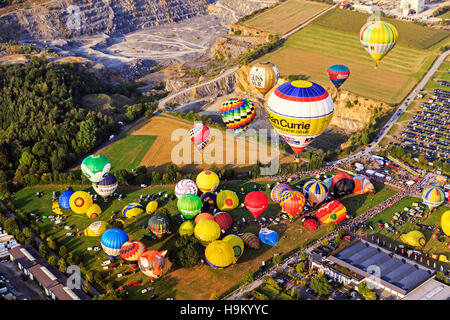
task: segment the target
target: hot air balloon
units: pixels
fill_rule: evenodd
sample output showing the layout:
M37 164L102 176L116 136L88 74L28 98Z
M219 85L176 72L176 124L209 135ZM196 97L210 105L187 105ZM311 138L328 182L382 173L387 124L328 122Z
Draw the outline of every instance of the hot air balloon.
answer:
M234 192L230 190L222 190L217 194L217 198L216 200L218 209L222 211L229 211L234 209L238 207L239 203L239 201L238 197L235 192Z
M262 228L259 233L259 238L261 242L266 244L272 246L276 245L278 242L278 234L273 230Z
M232 246L236 260L241 257L244 251L244 243L242 239L238 236L233 234L229 234L223 238L223 241L227 242Z
M97 204L93 204L93 205L89 207L86 213L86 216L89 218L93 218L91 219L98 217L102 212L102 211L101 207Z
M204 220L213 220L214 222L214 216L212 214L208 213L204 212L206 213L201 213L196 216L194 220L194 223L195 225L198 224L199 221Z
M331 190L332 182L332 177L330 177L323 180L323 181L327 187L329 191Z
M111 228L104 231L102 235L100 240L102 248L107 255L112 259L116 258L120 253L120 249L124 243L128 241L129 238L125 231L115 228Z
M372 21L368 22L361 28L360 33L360 41L364 48L376 62L376 68L380 62L385 55L392 49L393 49L398 39L398 32L396 28L391 24L383 21Z
M233 223L233 219L231 215L229 213L225 212L218 212L218 213L214 215L214 221L216 221L219 225L221 229L226 231L227 230L231 227Z
M111 165L109 161L104 155L95 154L87 157L83 159L81 166L82 173L93 183L98 183L104 179L107 175L111 168Z
M305 198L301 192L297 191L285 191L281 196L281 200L280 204L283 210L292 218L293 218L303 210L305 203Z
M210 139L210 132L209 127L203 124L199 123L197 124L196 124L191 128L189 132L191 140L197 148L197 149L201 151L206 145Z
M198 176L197 174L196 182L198 187L200 191L204 193L209 192L214 192L217 188L219 184L220 181L218 175L212 171L206 170L208 171L202 171Z
M238 136L244 132L245 132L248 127L255 117L256 113L255 107L252 102L246 99L237 99L233 98L229 99L222 104L220 112L223 120L228 129L231 129Z
M202 204L201 199L197 195L191 194L185 194L178 199L177 203L177 207L180 212L183 216L183 217L187 219L191 219L195 217L200 212L202 208Z
M211 242L218 239L220 237L221 231L220 227L215 221L211 220L202 220L197 224L195 225L194 230L194 234L197 239L205 246L206 246Z
M355 185L354 191L352 192L356 194L375 193L375 189L373 184L371 182L366 176L362 175L358 175L354 177L353 178Z
M279 204L281 200L281 196L284 191L293 191L291 187L287 184L283 183L280 183L278 184L272 188L271 195L271 197L272 201L278 204Z
M316 218L309 216L305 218L304 222L303 222L306 229L310 230L314 230L318 228L318 222Z
M181 224L178 231L180 236L184 236L185 235L190 236L194 234L194 224L191 220L187 220Z
M140 256L138 261L139 269L147 276L152 279L160 278L163 274L163 272L165 265L165 257L168 251L166 250L160 252L151 250L145 252Z
M444 233L448 236L450 236L450 210L447 210L442 214L440 222L441 226L442 229Z
M96 237L101 236L106 229L107 225L108 224L104 221L96 221L92 223L84 230L84 235L87 236L92 237Z
M71 210L77 214L86 214L87 210L92 206L93 202L92 196L87 193L88 192L80 191L75 191L71 196L69 200Z
M200 197L203 204L202 210L211 210L215 208L216 204L216 194L215 194L211 192L207 192L203 194Z
M156 215L151 217L148 221L148 226L150 230L157 238L161 238L164 234L166 234L169 229L170 225L170 220L167 216L163 215Z
M223 240L217 240L208 244L205 250L205 255L206 261L211 267L220 269L224 269L230 266L236 261L234 252L232 246L227 242Z
M70 209L70 198L74 192L75 191L70 190L66 190L59 196L58 201L58 202L61 208L66 209Z
M344 65L337 64L329 67L327 71L328 73L329 78L336 88L337 89L346 81L350 74L350 71L348 67Z
M264 193L260 191L253 191L249 193L248 193L245 198L244 200L244 204L247 209L252 215L256 220L259 216L261 214L265 211L268 205L269 200L265 193Z
M104 198L106 198L110 196L116 191L118 184L116 177L111 173L107 173L106 177L97 184L93 183L92 186L95 192L99 195Z
M189 179L183 179L176 184L175 189L175 194L177 198L179 198L184 195L187 194L194 194L196 195L198 191L197 186L194 181L193 181Z
M328 188L325 183L321 181L316 179L313 179L306 182L303 187L303 194L310 204L312 206L319 204L325 200L326 200L328 193Z
M273 88L277 84L279 76L279 71L277 67L273 64L269 62L262 62L254 64L250 70L249 77L251 84L258 90L262 93L265 94Z
M270 96L268 101L267 108L270 121L275 129L297 155L316 137L320 135L328 126L332 118L334 110L333 102L327 91L321 86L312 82L299 80L284 83L276 88Z
M158 207L158 202L156 200L152 200L154 201L150 201L147 205L146 208L146 212L149 214L154 214Z
M444 202L445 198L444 191L438 187L434 186L428 186L423 189L422 193L422 197L424 204L426 204L430 210L434 209L434 208L439 206Z
M342 221L348 217L347 212L347 211L344 205L338 201L334 200L328 203L327 203L320 207L316 214L316 218L322 223L338 223Z
M251 233L244 233L241 237L244 242L244 244L248 247L252 249L259 249L260 247L260 241L257 236Z
M147 250L145 245L142 242L134 240L130 240L126 242L121 246L119 253L120 256L126 264L137 265L139 257Z
M137 203L129 203L123 208L122 213L125 218L130 218L135 217L144 212L145 210L145 209L141 204Z
M340 172L335 175L332 180L332 189L335 195L338 196L343 196L352 193L355 187L355 183L352 177L348 174L344 172Z
M63 211L62 211L58 202L59 201L52 201L52 211L57 214L60 215L64 214L63 213Z
M426 243L426 239L424 235L419 231L418 230L414 230L400 236L400 240L405 243L414 247L423 247Z

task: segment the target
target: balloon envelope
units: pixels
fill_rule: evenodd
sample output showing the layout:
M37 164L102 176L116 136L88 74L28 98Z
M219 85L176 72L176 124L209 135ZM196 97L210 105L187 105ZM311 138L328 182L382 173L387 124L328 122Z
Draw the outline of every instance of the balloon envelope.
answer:
M340 172L335 175L332 180L332 189L335 195L338 196L343 196L352 193L355 187L355 183L352 177L348 174L344 172Z
M445 198L444 191L438 187L434 186L428 186L423 189L422 194L422 198L423 202L427 205L430 210L434 209L434 208L439 206L444 202Z
M310 230L314 230L318 228L318 222L316 218L312 217L307 217L304 221L304 225L306 229Z
M167 216L163 215L155 215L150 218L148 222L148 226L150 230L156 237L160 238L165 234L166 234L169 229L170 225L170 220Z
M312 206L314 206L326 200L328 193L328 188L325 183L321 181L316 179L313 179L306 182L303 187L303 193L305 197Z
M191 194L185 194L178 199L177 203L177 207L180 212L183 216L183 217L187 219L191 219L195 217L200 212L202 208L202 204L201 199L197 195Z
M205 250L205 257L207 262L210 266L214 268L223 269L228 267L236 261L234 252L232 246L227 242L223 240L217 240L208 244Z
M203 204L202 210L211 210L215 208L216 204L216 194L215 194L211 192L207 192L203 194L200 197Z
M329 78L336 88L339 88L348 78L350 74L350 70L347 66L339 64L337 64L329 67L327 71L328 73Z
M90 218L95 218L99 216L102 212L102 211L101 207L97 204L94 204L90 207L89 207L86 213L87 217Z
M215 172L207 170L208 171L202 171L198 176L197 174L196 182L198 187L200 191L204 193L209 192L214 192L217 188L219 184L220 181L218 176Z
M232 246L236 260L240 257L241 257L244 251L244 243L242 239L238 236L233 234L229 234L223 238L223 241L227 242Z
M150 214L156 213L155 212L158 207L158 202L156 200L152 200L154 201L150 201L147 205L146 207L146 211L149 215Z
M197 149L201 150L205 147L208 142L210 138L210 132L209 127L203 124L195 124L190 130L189 132L191 140L197 148Z
M204 220L213 220L214 222L214 216L212 214L208 213L201 213L197 215L194 220L194 224L196 225L199 221Z
M293 191L291 187L287 184L284 183L280 183L278 184L272 188L271 195L271 197L272 201L278 204L281 202L281 196L284 191Z
M229 211L234 209L238 207L239 203L239 199L235 192L234 192L230 190L223 190L218 193L217 198L216 200L218 209L222 211Z
M272 246L276 245L278 242L278 235L275 231L268 229L264 229L264 228L260 230L259 234L259 238L261 242Z
M165 264L165 257L168 251L166 250L160 252L152 250L150 250L143 253L139 258L138 262L139 268L144 274L152 279L160 278L163 274Z
M107 173L106 177L97 184L93 183L92 185L97 194L105 198L110 196L116 191L118 184L116 177L111 173Z
M141 204L137 203L129 203L123 208L122 213L125 218L130 218L135 217L144 212L145 210L145 209Z
M190 236L194 234L194 223L190 220L189 220L182 223L179 228L179 232L180 236L184 236L185 235Z
M119 253L121 258L127 263L133 264L137 264L138 262L139 257L146 251L146 247L142 242L134 240L132 240L125 242L121 247Z
M111 258L117 257L120 253L120 249L124 243L128 241L129 238L125 231L115 228L111 228L104 231L102 235L100 240L102 248L107 255Z
M355 185L353 192L353 193L358 194L375 193L375 189L373 184L371 182L366 176L362 175L358 175L354 177L353 178Z
M361 28L360 33L360 41L364 48L369 54L372 58L378 64L381 60L388 52L394 48L398 39L398 32L396 28L391 24L383 21L372 21L368 22Z
M333 102L327 91L321 86L312 82L299 80L284 83L275 89L270 96L267 105L267 110L271 124L296 154L300 153L304 148L327 128L332 118L334 110Z
M61 208L66 209L70 209L70 198L74 192L75 191L70 190L66 190L60 195L58 201Z
M285 191L282 195L280 204L284 211L292 218L294 217L302 211L304 207L305 203L305 198L301 192L297 191Z
M414 230L400 236L400 240L405 243L412 246L417 247L423 247L426 243L426 239L424 235L419 231L418 230Z
M187 194L194 194L196 195L198 191L197 186L194 181L193 181L189 179L183 179L176 184L175 189L175 194L177 198L179 198L184 195Z
M338 223L342 221L348 217L347 215L347 211L344 205L338 201L334 200L330 202L325 204L319 208L319 209L316 213L316 218L322 223Z
M269 62L260 62L252 66L249 73L249 78L252 85L263 94L267 93L270 90L275 86L278 81L279 75L279 71L277 67L273 64Z
M249 193L245 196L244 202L245 206L255 219L259 217L266 209L268 205L269 200L265 193L264 193L260 191L253 191Z
M214 221L212 220L201 220L195 225L194 230L194 234L197 239L205 246L206 246L211 242L220 238L221 232L220 226Z
M239 135L245 131L248 127L255 117L256 113L255 108L252 102L246 99L237 99L233 98L228 100L223 103L220 111L223 121L227 127L227 128L232 130L237 135Z
M95 154L87 157L83 159L81 166L82 173L93 183L98 183L104 179L107 175L111 168L111 165L109 161L104 155Z
M441 222L441 227L444 233L448 236L450 236L450 210L447 210L442 214L440 224Z
M255 249L259 249L260 247L260 241L256 235L246 232L248 233L244 233L241 237L244 242L244 244L250 248Z
M218 213L214 215L214 221L216 221L219 225L221 229L226 231L227 230L231 227L233 223L233 219L231 215L229 213L225 212L218 212Z
M96 221L92 223L84 230L84 235L87 236L92 237L96 237L101 236L106 229L107 225L108 224L104 221Z
M82 191L75 191L71 196L69 200L71 210L77 214L82 214L84 215L92 205L93 204L93 200L91 196L91 195L86 192Z

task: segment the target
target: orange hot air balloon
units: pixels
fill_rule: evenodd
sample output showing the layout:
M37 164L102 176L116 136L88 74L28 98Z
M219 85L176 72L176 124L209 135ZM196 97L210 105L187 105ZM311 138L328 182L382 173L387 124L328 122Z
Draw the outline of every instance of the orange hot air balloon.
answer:
M283 192L282 196L281 194L281 199L280 204L284 211L292 218L294 217L303 210L305 203L305 198L303 194L301 192L297 191L288 191L290 190Z
M214 222L214 216L212 214L208 213L204 212L206 213L201 213L196 216L194 220L194 223L195 225L198 224L199 221L204 220L213 220Z
M334 200L324 205L318 210L316 214L316 218L322 223L337 223L344 220L346 218L348 218L347 211L344 205L338 201Z

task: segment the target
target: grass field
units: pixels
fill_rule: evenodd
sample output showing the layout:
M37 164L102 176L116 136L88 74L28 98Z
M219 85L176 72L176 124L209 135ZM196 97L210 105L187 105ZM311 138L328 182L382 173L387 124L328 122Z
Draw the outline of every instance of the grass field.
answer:
M143 280L142 286L129 288L129 299L146 299L153 294L157 294L159 299L174 297L178 299L208 299L211 293L215 292L220 295L228 292L239 284L247 270L255 271L260 266L262 261L270 260L275 254L285 254L298 247L321 237L326 233L326 226L322 225L319 229L312 231L305 229L300 219L291 224L283 220L281 224L271 226L279 235L279 244L273 247L262 244L260 251L246 248L243 255L236 264L224 270L219 270L203 265L191 269L175 268L168 260L166 275L161 279L153 283L139 272L133 275L117 278L117 274L128 271L127 265L113 270L105 271L108 276L108 280L119 286L137 280ZM89 219L84 216L72 214L70 210L64 210L65 214L69 215L65 223L74 226L74 232L80 231L96 220L109 220L113 211L121 211L126 204L138 201L140 195L155 194L161 191L173 194L173 186L141 189L130 187L118 189L126 197L121 201L113 199L106 203L100 200L99 204L104 211L97 219ZM66 230L62 228L52 230L52 222L44 219L41 228L80 257L88 270L101 270L100 263L108 258L103 252L86 251L87 247L99 246L99 238L73 237L65 237ZM51 196L53 191L64 191L64 186L41 186L19 190L12 200L16 206L25 212L32 212L41 216L47 216L51 214ZM352 216L358 215L368 208L382 201L393 192L377 184L378 193L372 196L349 196L342 200ZM161 240L141 240L151 249L158 250L169 249L175 240L175 234L181 221L176 206L176 201L169 201L159 200L159 206L167 208L171 215L172 224L171 229L173 234ZM139 240L149 231L145 228L150 215L142 214L135 218L125 220L125 230L129 235L131 239ZM220 186L237 192L242 203L244 195L240 195L240 189L244 188L246 194L253 190L254 182L243 182ZM240 207L230 212L235 221L245 217L249 222L251 215L245 209ZM268 209L261 215L265 217L274 216L280 212L280 207L270 200ZM240 231L258 233L260 225L250 224ZM141 290L153 285L154 291L142 295ZM39 190L45 194L42 198L37 199L34 194ZM74 188L74 190L82 189L93 193L92 188ZM265 186L268 182L260 181L257 183ZM270 189L265 192L269 196ZM296 181L292 186L300 182Z
M327 8L330 6L324 3L300 0L289 0L272 9L264 12L245 22L242 25L281 35L286 33Z
M374 68L375 63L361 45L359 39L359 28L364 24L360 20L368 15L340 9L333 9L317 19L308 26L289 37L281 48L262 57L259 61L271 61L279 67L281 75L285 77L294 74L301 74L307 76L311 80L327 87L331 86L326 70L332 64L345 64L351 69L351 75L342 88L359 95L388 103L399 103L414 86L433 62L438 54L440 46L448 42L448 38L444 40L448 34L435 30L395 20L394 24L399 26L400 39L405 38L403 42L399 40L396 46L383 60L378 68ZM415 31L419 36L416 45L410 45L412 39L407 38ZM434 44L441 39L440 44L427 50L424 49ZM412 28L403 31L407 27Z
M425 90L444 89L448 89L448 87L443 86L439 84L436 80L443 80L450 81L450 72L449 74L450 66L450 57L447 57L445 61L444 61L436 72L430 80L425 86L424 88Z
M107 157L114 166L114 169L128 169L126 170L136 169L140 164L144 157L148 152L157 138L156 136L148 135L126 135L99 152Z
M414 208L412 206L412 202L422 203L421 199L413 197L409 197L401 200L396 204L377 215L366 222L375 228L376 232L375 235L380 235L393 241L399 244L401 243L400 236L385 230L386 229L381 230L376 224L377 220L383 223L390 223L394 213L403 211L404 207ZM447 254L448 258L450 258L448 255L450 251L447 247L445 242L442 243L431 237L434 232L430 230L423 230L408 221L404 224L394 229L401 234L414 230L419 230L424 234L427 241L425 246L420 250L429 254ZM433 225L440 228L440 219L442 214L450 208L445 206L440 206L433 211L427 218L417 220L417 223L428 225ZM426 209L425 213L429 213L428 209Z
M108 114L114 114L114 108L121 109L125 105L131 105L135 103L134 100L131 99L119 94L114 94L110 95L106 94L90 94L83 96L81 103L84 108L97 112L102 112Z

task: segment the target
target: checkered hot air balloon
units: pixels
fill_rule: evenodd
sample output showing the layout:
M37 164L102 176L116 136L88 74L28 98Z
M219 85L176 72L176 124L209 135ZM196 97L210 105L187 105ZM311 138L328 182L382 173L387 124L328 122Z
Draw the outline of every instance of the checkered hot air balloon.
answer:
M305 198L301 192L297 191L285 191L281 196L281 200L280 204L284 211L292 218L293 218L299 213L303 210L305 203Z
M280 183L278 184L272 188L271 195L271 197L272 201L278 204L279 204L281 200L281 196L284 191L293 191L289 185L284 183Z
M209 127L203 124L199 123L197 124L196 124L191 128L189 132L191 140L197 148L197 149L201 151L206 145L210 139L210 132Z
M119 253L124 262L128 264L137 265L139 257L146 251L146 247L142 242L134 240L132 240L124 243L120 249Z
M222 104L220 112L223 120L228 129L231 129L238 136L246 130L255 117L256 113L255 107L252 102L246 99L239 99L233 98L226 101Z

